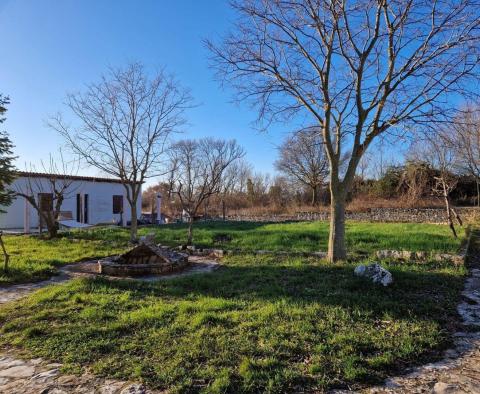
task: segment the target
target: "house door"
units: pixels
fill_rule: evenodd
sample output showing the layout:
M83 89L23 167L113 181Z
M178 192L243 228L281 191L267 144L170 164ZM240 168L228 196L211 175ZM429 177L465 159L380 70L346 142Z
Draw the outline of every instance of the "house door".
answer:
M88 223L89 217L89 195L87 194L77 194L76 197L76 218L77 222L84 223Z
M51 193L39 193L38 196L38 202L40 210L42 213L49 216L53 216L53 194ZM47 226L46 225L45 221L42 214L39 214L39 228L42 233L42 229Z

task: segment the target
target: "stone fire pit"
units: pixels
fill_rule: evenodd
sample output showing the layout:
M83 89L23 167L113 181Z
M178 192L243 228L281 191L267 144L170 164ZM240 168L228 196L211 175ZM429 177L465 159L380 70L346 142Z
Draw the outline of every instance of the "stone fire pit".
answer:
M124 254L103 259L98 261L98 273L113 276L142 276L166 274L182 270L188 266L188 255L144 241L139 245Z

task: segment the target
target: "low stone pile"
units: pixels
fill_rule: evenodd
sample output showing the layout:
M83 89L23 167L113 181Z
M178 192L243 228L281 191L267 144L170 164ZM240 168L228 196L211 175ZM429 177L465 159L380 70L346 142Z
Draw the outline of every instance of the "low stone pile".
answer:
M382 267L378 263L374 263L369 265L360 265L355 268L354 273L357 276L365 277L369 279L376 284L382 284L383 286L387 286L393 283L393 278L391 273L387 270Z
M445 262L450 262L454 264L459 265L463 264L465 256L463 253L459 254L437 253L433 252L419 251L393 250L380 250L375 253L375 255L378 259L385 260L396 260L415 261L424 262L428 261Z

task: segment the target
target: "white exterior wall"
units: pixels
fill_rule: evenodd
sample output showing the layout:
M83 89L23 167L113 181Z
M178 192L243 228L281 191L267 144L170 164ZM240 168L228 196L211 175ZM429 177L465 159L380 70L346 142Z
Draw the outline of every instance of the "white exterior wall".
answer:
M88 194L88 224L111 223L118 223L120 220L120 214L113 214L113 195L124 195L123 201L124 219L125 223L131 220L131 212L130 207L126 198L126 191L122 184L114 182L79 180L74 180L64 194L65 198L61 207L61 211L71 211L74 220L77 220L76 214L77 210L77 194ZM23 229L24 225L25 210L25 206L28 205L29 220L30 228L35 228L39 226L39 219L37 211L22 197L17 197L10 206L1 208L7 213L0 213L0 229ZM38 197L38 193L51 193L53 189L46 178L32 178L31 184L36 200ZM25 192L29 190L27 177L18 177L10 187L13 191L20 191ZM138 217L141 213L141 196L137 202L137 209Z

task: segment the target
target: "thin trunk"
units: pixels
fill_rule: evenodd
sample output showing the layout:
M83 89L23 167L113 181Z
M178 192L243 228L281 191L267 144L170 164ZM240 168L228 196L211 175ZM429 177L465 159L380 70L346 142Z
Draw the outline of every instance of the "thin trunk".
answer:
M224 222L226 219L226 208L225 201L222 197L222 216Z
M131 215L130 236L130 241L132 242L136 242L137 240L137 231L138 227L137 220L137 210L136 201L133 201L131 205Z
M345 217L346 195L344 188L338 185L333 185L331 188L331 202L329 243L328 248L328 259L332 262L341 260L345 260L347 256L345 242Z
M313 186L315 187L312 187L312 198L311 205L313 206L317 205L317 186Z
M3 233L4 232L0 231L0 245L2 249L4 256L4 265L3 269L5 273L7 273L9 268L9 257L10 257L7 252L2 237Z
M452 211L450 207L450 203L446 189L445 185L443 183L443 195L447 213L447 218L449 226L450 227L455 238L457 238L457 234L453 223L451 211Z
M460 216L456 210L456 209L452 207L451 210L457 221L459 225L463 227L463 222Z
M192 245L193 237L193 218L191 215L189 218L188 230L187 237L187 245Z

